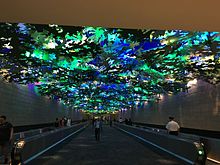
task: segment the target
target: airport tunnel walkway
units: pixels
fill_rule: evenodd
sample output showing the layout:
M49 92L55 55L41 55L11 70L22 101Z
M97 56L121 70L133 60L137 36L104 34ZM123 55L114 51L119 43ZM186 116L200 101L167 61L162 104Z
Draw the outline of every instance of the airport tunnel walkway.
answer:
M185 163L167 154L162 153L155 150L148 146L141 143L132 137L114 128L107 125L103 125L103 129L101 132L101 137L100 141L95 141L94 129L90 124L86 129L76 136L72 137L55 147L51 149L27 164L34 165L40 165L38 164L47 165L57 165L55 164L72 165L74 164L79 165L96 165L98 164L109 165L115 164L122 165L180 165Z

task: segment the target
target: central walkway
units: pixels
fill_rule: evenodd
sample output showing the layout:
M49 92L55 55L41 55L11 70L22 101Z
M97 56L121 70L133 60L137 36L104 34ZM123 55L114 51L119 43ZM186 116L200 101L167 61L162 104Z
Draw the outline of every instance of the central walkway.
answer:
M184 164L176 160L172 157L156 153L149 149L144 145L138 142L134 139L132 137L128 136L123 133L112 127L106 126L103 127L103 131L101 133L101 139L99 142L95 141L94 129L90 126L81 133L75 137L46 153L29 163L32 165L92 165L179 165Z

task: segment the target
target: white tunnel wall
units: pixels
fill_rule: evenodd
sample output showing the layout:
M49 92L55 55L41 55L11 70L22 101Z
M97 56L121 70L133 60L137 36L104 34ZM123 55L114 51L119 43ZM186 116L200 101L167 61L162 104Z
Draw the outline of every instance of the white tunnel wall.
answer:
M167 95L162 98L158 103L146 103L141 106L139 105L136 106L136 110L129 111L121 111L119 116L121 116L124 118L132 118L132 120L137 122L144 123L162 125L166 124L169 116L174 116L176 120L180 123L181 127L190 128L220 131L220 85L212 85L203 81L199 80L196 85L191 87L188 92L182 92L176 95L171 96Z
M7 83L3 81L0 81L0 115L6 115L8 120L9 121L14 125L18 126L23 125L41 124L44 123L54 122L57 117L60 118L64 116L69 117L70 117L74 120L80 120L83 118L82 117L79 111L75 111L69 109L63 105L55 101L53 101L47 98L42 96L38 96L34 91L33 89L28 88L28 86L21 85L12 83Z

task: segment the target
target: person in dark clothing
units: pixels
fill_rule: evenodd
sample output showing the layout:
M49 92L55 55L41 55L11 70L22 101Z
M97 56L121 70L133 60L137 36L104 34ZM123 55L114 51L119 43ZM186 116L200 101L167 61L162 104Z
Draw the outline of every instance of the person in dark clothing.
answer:
M93 116L92 121L92 125L94 128L95 119Z
M0 154L4 156L4 164L7 164L9 161L10 147L13 137L13 128L12 124L6 121L6 116L0 116L0 148L2 153Z
M64 115L64 126L67 126L67 119Z
M128 125L132 125L131 117L130 119L129 117L128 124Z
M100 139L100 133L101 123L99 119L95 121L95 135L96 141L99 141Z
M110 119L110 127L112 127L112 119Z
M59 126L59 119L57 117L56 120L54 124L57 129Z
M64 118L63 118L61 119L60 120L60 127L64 127Z
M128 125L128 120L129 119L125 118L125 124Z

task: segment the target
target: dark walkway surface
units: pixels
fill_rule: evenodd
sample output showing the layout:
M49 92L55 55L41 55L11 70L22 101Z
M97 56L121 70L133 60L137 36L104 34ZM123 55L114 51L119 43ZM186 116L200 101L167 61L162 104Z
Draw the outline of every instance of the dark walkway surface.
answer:
M44 154L28 164L35 165L180 165L184 163L179 162L172 157L166 155L166 156L153 152L144 145L138 142L132 138L117 130L108 126L104 126L100 142L95 141L94 132L91 126L75 137L58 147Z

